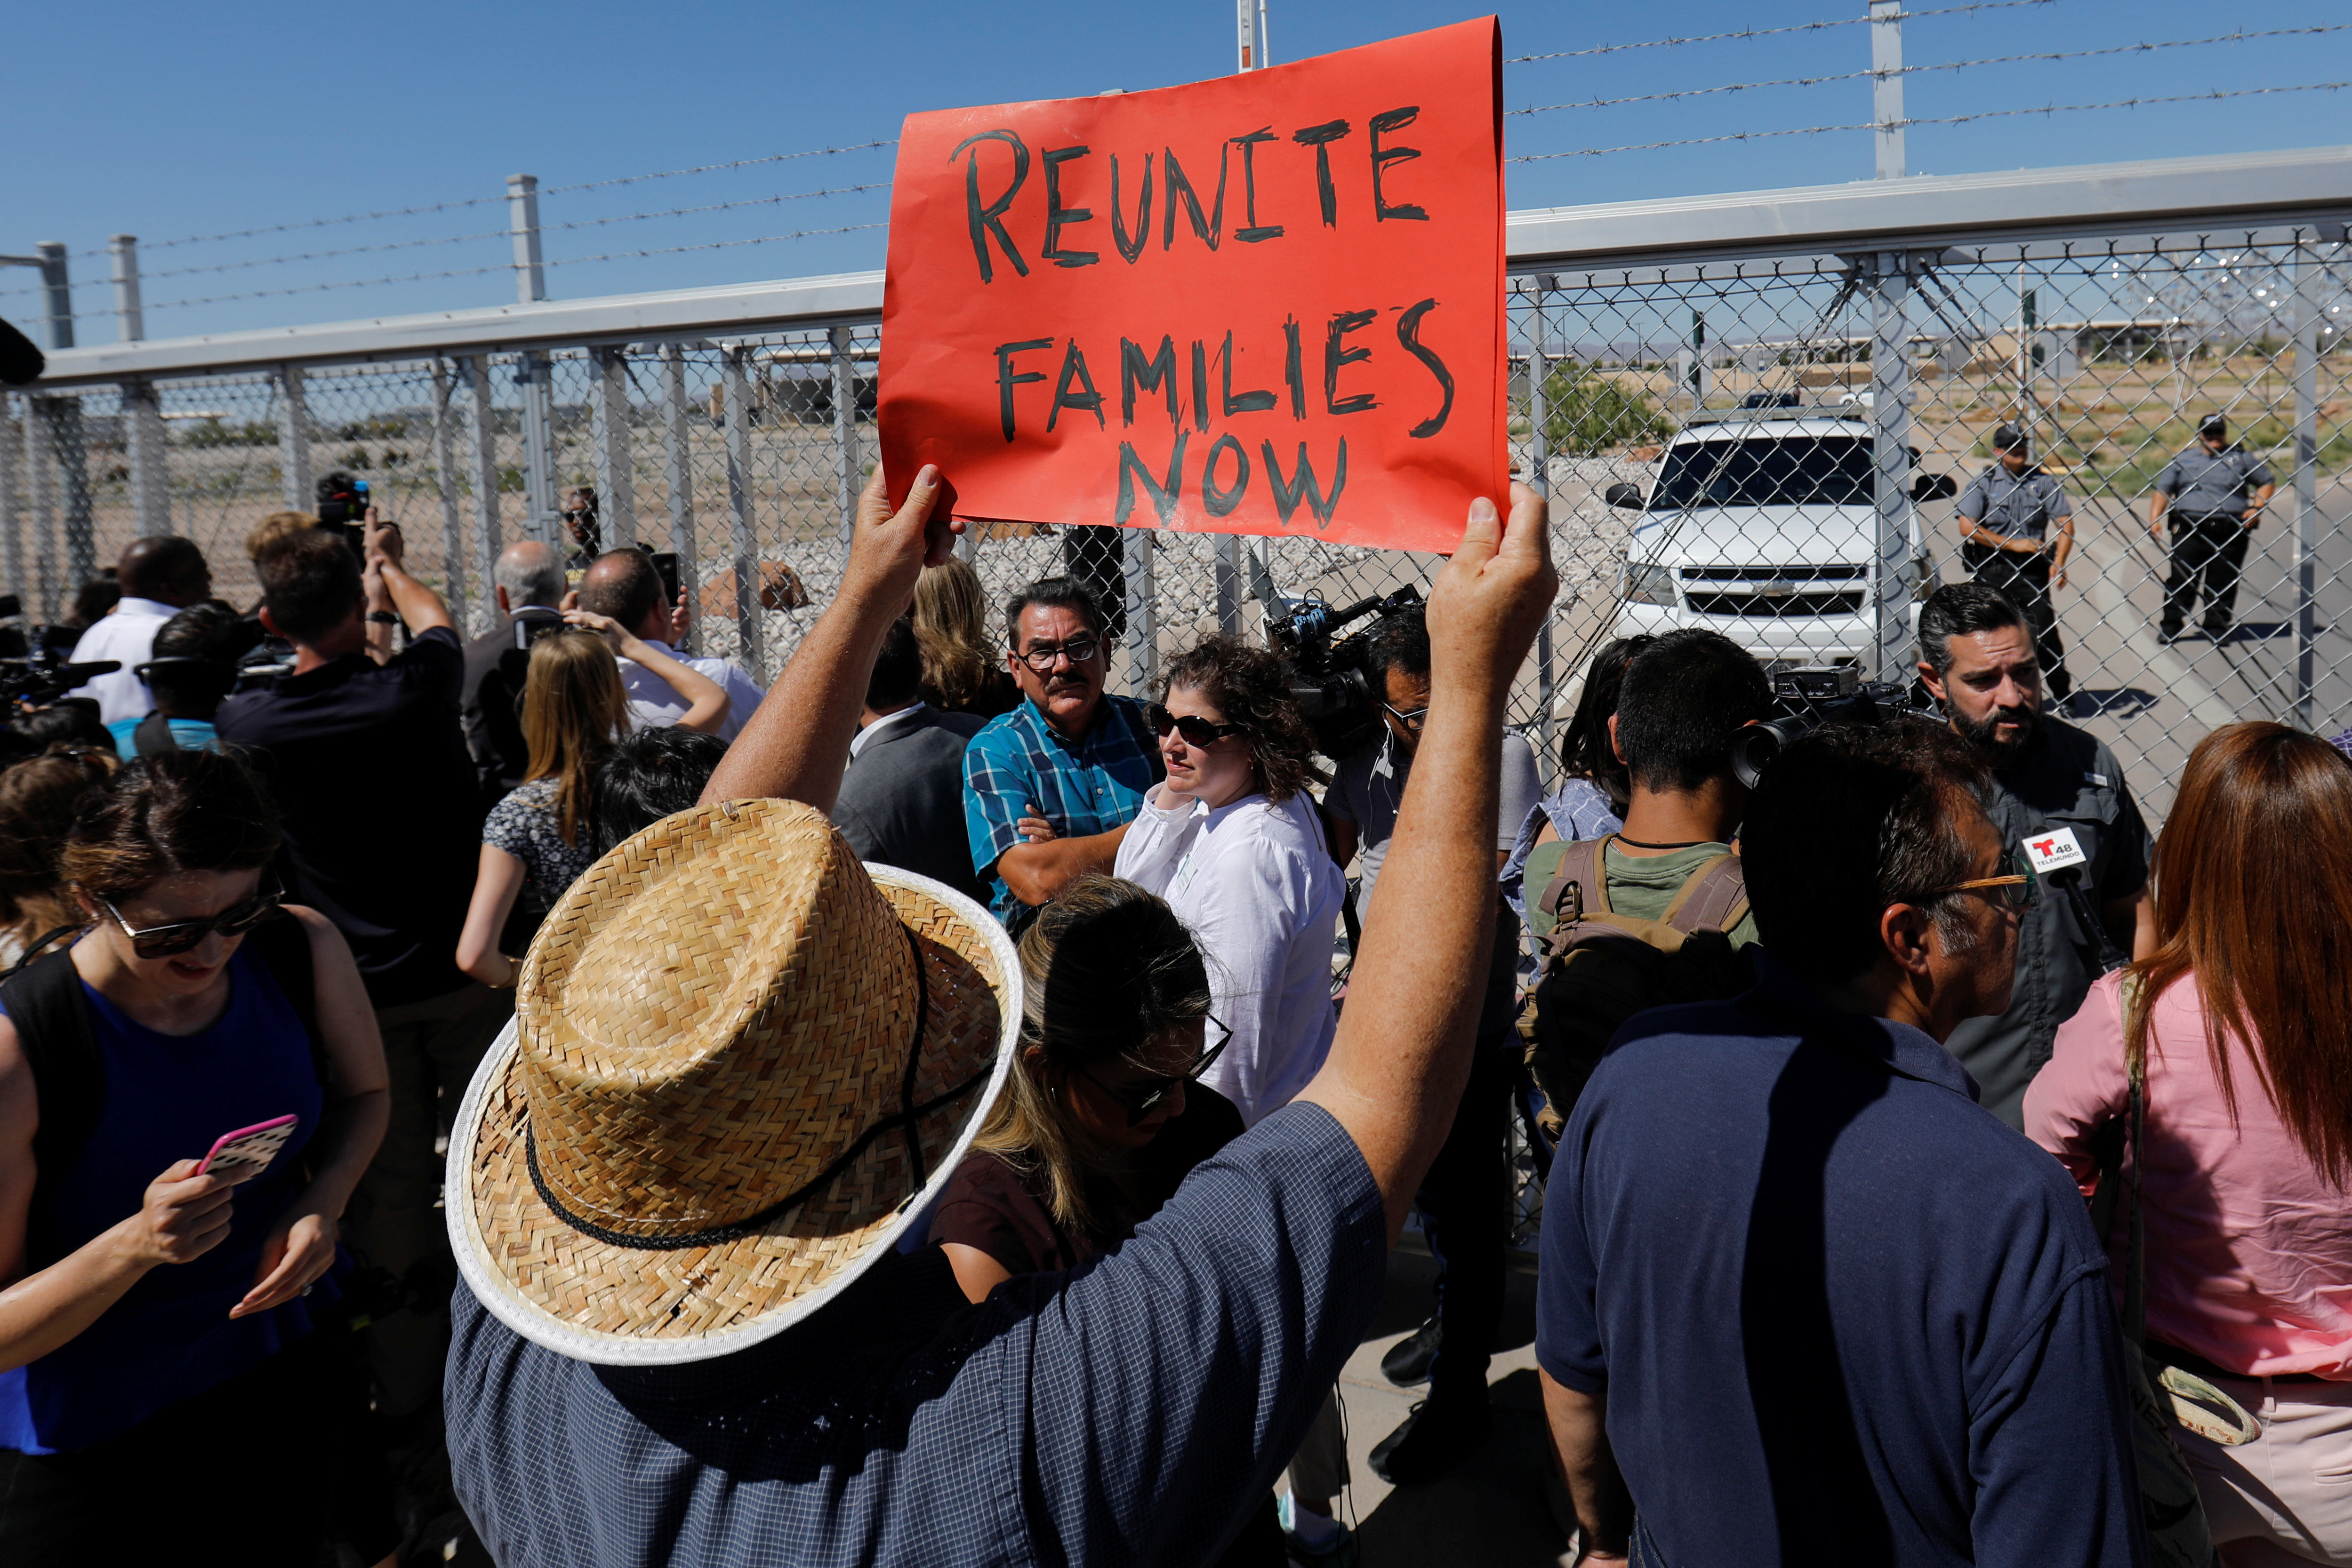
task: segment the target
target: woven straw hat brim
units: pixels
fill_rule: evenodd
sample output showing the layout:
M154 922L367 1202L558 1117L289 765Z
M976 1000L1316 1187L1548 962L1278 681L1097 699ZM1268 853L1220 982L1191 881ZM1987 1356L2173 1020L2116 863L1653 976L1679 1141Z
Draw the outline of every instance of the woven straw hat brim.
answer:
M550 1210L525 1164L526 1112L517 1025L510 1023L480 1065L461 1104L449 1145L446 1214L462 1277L488 1312L524 1338L577 1360L613 1365L677 1364L733 1354L803 1321L898 1241L949 1179L1006 1081L1022 1018L1021 966L1004 930L974 903L937 882L894 868L870 864L866 869L898 919L915 935L925 961L929 1006L913 1099L919 1105L985 1071L986 1078L919 1123L927 1181L918 1186L902 1134L877 1136L845 1170L806 1201L749 1235L712 1246L665 1250L620 1246L586 1236Z

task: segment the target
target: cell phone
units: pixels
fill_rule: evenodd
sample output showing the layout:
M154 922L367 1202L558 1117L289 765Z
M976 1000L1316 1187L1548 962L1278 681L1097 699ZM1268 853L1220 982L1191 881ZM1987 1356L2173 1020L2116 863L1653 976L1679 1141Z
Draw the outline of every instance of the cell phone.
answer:
M298 1115L289 1114L221 1135L205 1156L196 1175L215 1174L233 1183L262 1174L293 1135L300 1121Z
M679 558L676 552L649 552L651 561L660 578L664 587L666 609L674 609L681 592L679 575Z

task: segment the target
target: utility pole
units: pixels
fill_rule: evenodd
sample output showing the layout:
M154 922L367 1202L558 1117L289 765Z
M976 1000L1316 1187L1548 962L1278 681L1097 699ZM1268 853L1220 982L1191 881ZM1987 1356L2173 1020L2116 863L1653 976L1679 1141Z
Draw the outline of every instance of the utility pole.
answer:
M526 350L518 357L516 378L522 398L526 502L532 536L568 552L568 541L559 538L562 527L555 496L552 415L549 386L551 367L544 352ZM509 176L508 194L518 302L526 304L546 300L536 176L525 172Z
M1267 0L1237 0L1237 71L1245 72L1265 68L1272 63L1267 37Z
M1873 106L1875 148L1875 179L1901 179L1906 175L1901 20L1901 0L1868 0L1872 49Z
M141 535L170 533L164 435L159 395L152 382L136 377L120 384L133 509ZM111 274L119 340L131 343L145 339L136 236L119 233L110 238Z
M1220 632L1229 636L1241 635L1245 589L1241 559L1243 542L1235 534L1219 534L1214 546L1215 612ZM1236 0L1237 46L1237 70L1242 73L1261 69L1272 63L1267 40L1267 0ZM1149 536L1145 539L1145 585L1149 587ZM1137 612L1130 611L1129 626L1139 623ZM1149 606L1144 606L1142 619L1149 620Z

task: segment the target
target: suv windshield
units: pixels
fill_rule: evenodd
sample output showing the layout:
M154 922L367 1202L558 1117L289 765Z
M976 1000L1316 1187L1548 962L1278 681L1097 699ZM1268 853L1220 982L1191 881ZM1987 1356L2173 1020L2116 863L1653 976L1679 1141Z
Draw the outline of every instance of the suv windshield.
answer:
M1658 485L1649 503L1650 509L1679 509L1700 506L1727 507L1869 504L1873 497L1873 456L1868 441L1850 436L1707 441L1670 447Z

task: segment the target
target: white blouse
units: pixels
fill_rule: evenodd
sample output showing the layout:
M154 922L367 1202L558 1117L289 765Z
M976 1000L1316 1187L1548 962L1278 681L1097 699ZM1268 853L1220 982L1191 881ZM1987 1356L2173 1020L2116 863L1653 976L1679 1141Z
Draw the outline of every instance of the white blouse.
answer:
M1169 795L1156 786L1121 842L1114 873L1164 897L1193 934L1207 961L1218 1025L1208 1028L1205 1044L1227 1043L1200 1080L1233 1101L1249 1126L1295 1098L1322 1064L1335 1032L1329 990L1335 927L1344 895L1345 878L1331 856L1311 800L1302 793L1277 806L1256 793L1213 810L1191 797Z

